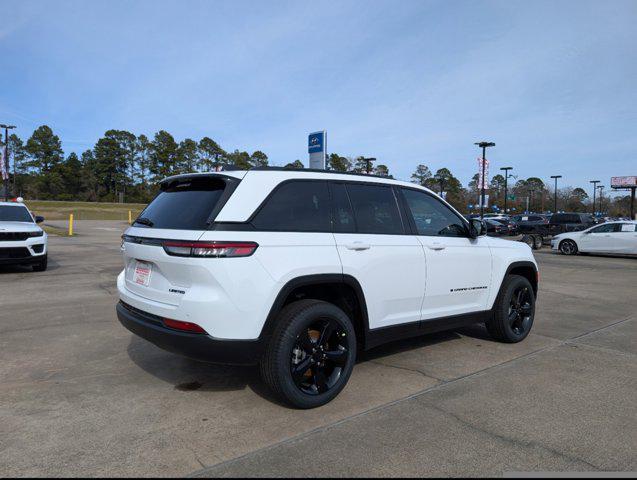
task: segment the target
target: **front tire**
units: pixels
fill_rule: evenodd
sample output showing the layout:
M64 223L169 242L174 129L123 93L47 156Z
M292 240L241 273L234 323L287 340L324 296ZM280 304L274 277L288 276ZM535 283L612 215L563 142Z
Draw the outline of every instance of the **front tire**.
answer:
M506 275L494 307L494 315L485 322L487 329L493 338L504 343L516 343L525 339L530 332L533 324L535 311L535 295L531 283L524 277L517 275Z
M261 374L264 381L277 396L287 404L300 409L314 408L326 404L336 397L345 386L351 374L356 358L356 335L350 319L341 309L332 304L317 300L301 300L287 306L279 313L276 326L267 346L260 365Z
M577 245L573 240L567 239L560 242L559 247L560 252L565 255L575 255L578 253L578 249Z

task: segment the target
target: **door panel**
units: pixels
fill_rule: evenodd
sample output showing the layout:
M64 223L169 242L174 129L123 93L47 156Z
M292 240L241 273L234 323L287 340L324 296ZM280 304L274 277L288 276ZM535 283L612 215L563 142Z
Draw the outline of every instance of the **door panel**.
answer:
M330 186L333 204L333 223L334 235L344 274L352 275L359 280L366 299L370 329L420 321L421 305L425 289L426 271L425 258L422 246L414 236L408 234L404 219L399 210L397 193L389 186L377 184L347 183L332 182Z
M618 249L618 253L629 254L637 255L637 224L621 224L618 232L613 234L613 235L617 237Z
M489 295L491 282L491 251L486 237L481 237L474 240L465 238L418 236L418 239L424 247L427 265L427 282L422 309L423 319L427 319L473 312L487 309L487 303Z
M411 227L417 234L417 238L424 249L427 267L427 279L422 308L423 320L484 310L486 310L491 282L491 251L487 237L468 239L466 222L446 204L437 197L422 190L403 188L401 190L411 222Z
M586 251L591 252L613 252L617 247L611 233L591 233L586 235L585 244Z
M420 320L422 299L425 290L426 270L425 258L422 247L415 237L408 235L342 234L334 234L343 269L343 273L354 276L361 284L367 304L370 329L411 322Z
M604 224L590 230L586 233L582 234L578 243L580 244L580 250L585 252L612 253L617 252L619 248L618 240L615 233L616 228L616 224Z

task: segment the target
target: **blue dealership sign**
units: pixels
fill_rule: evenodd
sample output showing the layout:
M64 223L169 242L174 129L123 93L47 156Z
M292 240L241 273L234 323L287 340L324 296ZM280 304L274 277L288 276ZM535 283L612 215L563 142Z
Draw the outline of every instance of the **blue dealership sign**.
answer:
M310 168L324 170L326 167L326 154L327 146L326 148L327 136L326 131L311 132L308 137L308 144L309 162Z
M318 153L324 151L325 139L325 132L315 132L309 134L308 139L308 153Z

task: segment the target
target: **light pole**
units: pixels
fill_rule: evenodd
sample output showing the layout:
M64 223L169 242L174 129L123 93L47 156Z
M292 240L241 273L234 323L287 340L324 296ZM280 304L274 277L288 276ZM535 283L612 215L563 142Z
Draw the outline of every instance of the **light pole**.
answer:
M597 183L601 183L600 182L599 180L593 180L588 182L593 184L593 200L592 204L593 212L592 212L594 217L595 215L596 201L596 197Z
M533 211L532 206L533 199L533 195L535 191L534 189L530 189L529 192L529 206L527 207L528 213L531 213Z
M8 130L16 128L15 126L2 124L1 123L0 128L5 128L5 134L4 157L4 167L6 178L4 178L4 185L5 201L8 201L9 191L8 185L9 171L9 154L8 145L9 141L8 134Z
M606 188L602 185L601 185L597 187L600 191L599 206L599 210L601 214L603 210L602 209L603 193L603 189Z
M504 177L505 181L504 186L504 213L506 216L507 212L507 188L508 184L509 170L513 170L513 167L501 167L500 170L504 171Z
M476 142L475 145L482 149L482 154L481 171L482 175L481 190L480 213L480 218L483 219L484 217L485 191L485 186L486 180L485 176L486 152L486 148L495 146L495 143L482 141L483 142Z
M555 180L554 201L554 213L557 213L557 180L563 177L560 175L555 175L550 177Z

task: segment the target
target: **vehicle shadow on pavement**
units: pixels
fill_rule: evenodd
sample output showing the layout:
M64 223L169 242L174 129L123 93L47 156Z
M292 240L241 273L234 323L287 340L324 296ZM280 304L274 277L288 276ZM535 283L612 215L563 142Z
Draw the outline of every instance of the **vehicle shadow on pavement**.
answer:
M366 352L360 352L358 360L360 362L377 359L383 357L418 349L450 341L459 339L463 336L488 341L494 341L482 323L477 323L461 329L445 331L431 334L424 334L420 336L402 340L398 340L372 349Z
M44 272L33 272L31 265L0 265L0 275L7 274L30 273L37 275L46 274L47 272L56 270L60 268L60 265L53 259L49 256L48 261L47 270Z
M136 336L132 336L127 349L128 356L135 364L148 373L165 382L174 386L175 390L184 391L217 392L243 390L249 388L258 395L271 402L281 405L279 401L272 395L262 381L257 366L240 366L220 365L196 361L167 352Z
M219 365L200 362L167 352L136 336L132 336L127 351L129 358L139 367L156 378L173 386L175 390L183 391L218 392L243 390L249 388L256 394L268 401L278 405L285 406L270 391L260 378L258 367ZM361 363L458 339L462 336L491 340L483 325L477 324L457 331L448 331L395 341L358 354L357 363Z
M424 334L420 336L401 340L397 340L374 348L368 351L359 353L357 363L366 361L375 360L384 357L437 344L460 338L458 334L453 331L448 331L432 334Z

